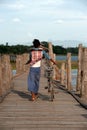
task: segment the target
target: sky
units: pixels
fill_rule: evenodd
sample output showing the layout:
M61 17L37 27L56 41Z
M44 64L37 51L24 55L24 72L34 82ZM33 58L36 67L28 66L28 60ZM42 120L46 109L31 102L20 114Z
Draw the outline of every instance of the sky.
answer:
M18 44L26 44L31 45L34 38L35 39L36 38L40 40L40 41L44 41L51 42L55 45L70 46L76 46L80 43L81 43L85 46L87 46L87 0L0 0L0 44L3 44L7 42L11 45Z

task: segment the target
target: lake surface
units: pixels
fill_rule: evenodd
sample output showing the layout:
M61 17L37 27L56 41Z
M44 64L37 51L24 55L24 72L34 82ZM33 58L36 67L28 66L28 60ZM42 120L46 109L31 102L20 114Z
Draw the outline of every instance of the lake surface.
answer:
M73 87L76 86L77 78L77 69L72 69L72 80L71 84Z
M61 55L57 55L56 58L56 60L66 60L67 56ZM77 61L78 60L78 56L71 56L71 61Z
M72 84L71 82L72 86L76 86L77 78L77 69L72 69L72 73L71 71L72 75ZM67 56L61 55L57 55L56 57L56 61L57 60L63 61L61 60L66 60ZM71 61L77 61L78 60L78 56L71 56Z
M15 74L16 76L16 70L12 70L13 77Z

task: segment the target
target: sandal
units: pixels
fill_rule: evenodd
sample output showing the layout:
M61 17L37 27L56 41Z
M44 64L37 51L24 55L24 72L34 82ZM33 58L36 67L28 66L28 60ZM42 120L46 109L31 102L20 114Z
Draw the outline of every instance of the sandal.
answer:
M32 99L30 100L35 101L36 97L34 93L32 91Z
M35 101L35 98L32 98L31 101Z

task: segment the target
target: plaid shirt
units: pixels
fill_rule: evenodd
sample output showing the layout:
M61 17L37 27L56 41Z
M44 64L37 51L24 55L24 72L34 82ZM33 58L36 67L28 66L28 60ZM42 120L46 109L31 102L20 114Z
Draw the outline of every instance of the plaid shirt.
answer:
M31 66L37 62L42 59L43 55L42 50L34 50L32 51L31 52L31 60L30 64Z

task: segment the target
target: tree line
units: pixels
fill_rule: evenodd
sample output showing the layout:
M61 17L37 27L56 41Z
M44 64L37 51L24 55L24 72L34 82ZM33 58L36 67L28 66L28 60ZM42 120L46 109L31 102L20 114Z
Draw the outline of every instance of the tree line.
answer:
M1 44L0 47L0 54L18 54L29 53L30 49L34 46L22 45L11 45L9 46L7 42L6 45ZM78 47L69 47L65 48L61 46L57 45L53 45L53 52L58 55L65 55L69 52L73 54L73 55L77 55L78 53ZM44 42L40 42L42 43L44 47L48 48L48 42L42 41Z

